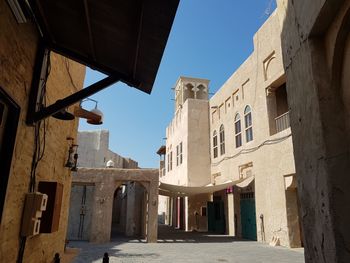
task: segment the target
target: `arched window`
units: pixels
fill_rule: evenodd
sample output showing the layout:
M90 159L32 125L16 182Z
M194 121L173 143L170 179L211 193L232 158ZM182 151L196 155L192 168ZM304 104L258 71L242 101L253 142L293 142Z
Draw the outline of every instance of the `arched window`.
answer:
M236 148L240 147L241 145L242 147L242 143L241 126L241 122L239 113L237 113L235 117L235 140Z
M220 155L226 154L225 153L225 139L224 126L222 125L221 124L219 132L220 140Z
M213 157L216 158L217 158L218 154L218 147L217 134L216 129L213 133Z
M245 127L246 138L246 142L252 141L253 139L252 121L252 117L251 110L250 106L246 106L244 111Z

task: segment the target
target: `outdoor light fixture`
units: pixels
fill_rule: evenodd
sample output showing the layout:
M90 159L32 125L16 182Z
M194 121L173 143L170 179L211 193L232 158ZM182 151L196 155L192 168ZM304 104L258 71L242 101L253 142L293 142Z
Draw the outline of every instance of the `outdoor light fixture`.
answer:
M53 117L60 120L73 120L75 118L73 114L69 113L66 109L63 109L53 114L52 117ZM56 101L58 102L61 100Z
M76 171L77 169L77 161L78 157L77 150L78 145L76 144L74 144L74 138L70 137L67 137L67 140L71 141L71 144L68 151L68 157L66 162L65 167L70 168L71 168L71 171Z
M98 101L88 98L84 99L83 99L80 104L79 107L75 107L74 111L74 115L77 117L83 118L87 119L87 123L94 125L99 125L103 123L103 114L97 107L97 105ZM91 101L95 102L95 107L93 110L89 111L86 110L81 107L82 103L86 101Z

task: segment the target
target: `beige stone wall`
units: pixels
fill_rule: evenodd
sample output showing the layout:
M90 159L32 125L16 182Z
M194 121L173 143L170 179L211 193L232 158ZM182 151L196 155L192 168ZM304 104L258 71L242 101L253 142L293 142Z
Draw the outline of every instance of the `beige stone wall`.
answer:
M167 150L167 154L165 160L166 175L161 178L162 182L180 185L205 185L210 183L210 169L209 146L208 104L208 100L194 99L187 99L180 109L177 110L173 119L167 129L167 140L166 144ZM176 165L176 147L181 141L183 145L182 154L183 161L182 164ZM169 152L172 152L173 158L172 171L167 170Z
M259 218L260 214L264 214L265 226L265 238L268 243L274 235L280 239L282 246L289 246L289 239L286 212L286 202L283 175L294 174L295 172L292 142L292 138L287 136L291 134L290 128L278 133L271 135L271 122L269 105L267 99L267 89L283 82L284 73L280 37L281 31L278 13L274 12L254 36L254 51L251 55L210 100L211 113L210 118L211 127L210 131L211 137L215 129L218 134L218 145L220 149L219 134L220 127L223 123L225 130L225 154L220 156L220 150L218 158L213 158L213 153L211 149L212 172L212 181L214 181L213 175L220 175L215 178L216 183L224 182L229 179L234 180L240 177L239 167L252 162L251 172L255 177L255 191L257 226L257 238L261 241ZM253 141L246 142L245 135L244 110L248 104L252 109L253 129ZM238 112L240 116L242 129L242 139L243 143L241 147L236 148L235 143L234 118ZM269 145L261 145L268 140L277 140L285 137L285 139ZM245 154L240 154L242 150L255 149Z
M185 151L187 162L181 169L174 169L161 179L167 183L183 185L204 185L211 182L218 184L226 181L239 179L241 172L243 176L250 174L255 175L256 220L258 241L262 239L259 215L264 214L265 241L270 242L274 236L280 238L280 244L284 246L290 245L287 217L287 209L284 176L295 174L295 170L291 132L290 127L278 133L274 119L289 108L286 102L278 100L284 92L278 93L274 90L285 82L281 45L281 27L284 15L283 10L279 10L274 12L254 36L254 51L209 101L209 105L205 105L206 100L198 100L188 99L180 108L181 100L180 95L176 97L176 115L167 129L167 152L172 147L174 162L176 157L174 153L177 142L183 140L189 145ZM227 233L241 235L239 196L239 191L235 191L235 197L228 200L224 196ZM253 141L246 142L244 111L247 105L251 108L253 124ZM235 142L234 120L237 113L240 114L242 133L242 146L236 149ZM193 224L192 210L197 208L194 198L189 198L188 224L190 229ZM221 155L220 146L220 126L224 125L225 139L225 153ZM213 134L215 130L217 134L218 146L218 157L214 158L213 153ZM237 215L237 230L234 229L234 214ZM200 199L204 204L209 198ZM207 152L211 154L210 159ZM245 166L250 166L241 170Z
M19 124L4 208L0 229L0 262L16 262L19 245L19 235L24 199L28 189L33 149L33 134L34 128L26 125L25 121L38 37L35 27L32 23L17 24L6 2L0 1L0 22L1 26L0 35L1 42L0 47L0 85L21 107ZM56 181L63 184L64 188L59 229L56 233L48 234L41 234L27 239L26 247L24 255L25 262L51 262L56 252L63 253L64 244L66 233L70 188L71 179L69 170L64 167L67 156L69 144L66 139L67 136L76 137L77 129L77 121L64 122L49 117L46 122L47 126L45 154L37 169L37 181L44 180ZM47 102L50 104L82 87L85 74L85 67L67 60L57 55L51 54L51 72L47 86ZM69 70L73 83L68 75Z
M205 231L207 231L208 227L207 222L207 216L201 214L201 208L203 207L207 208L207 202L211 200L211 198L210 194L199 194L201 195L189 196L188 199L188 230ZM196 213L198 213L197 217Z
M131 169L138 168L138 162L135 161L129 158L126 158L114 152L109 149L109 130L94 130L90 131L78 131L78 139L77 141L79 145L78 150L79 158L77 167L105 168L108 161L111 160L114 162L114 168L120 168Z
M286 17L283 22L282 41L284 64L286 71L288 87L288 95L292 112L291 117L291 123L294 139L294 152L298 177L298 190L300 198L302 218L305 236L305 262L348 262L350 258L349 248L350 218L350 194L348 190L350 186L349 175L350 164L349 155L349 78L347 72L349 72L349 40L350 0L332 1L328 0L312 1L294 1L280 0L277 7L286 13Z
M188 127L188 104L187 102L176 112L172 121L167 128L166 133L166 148L165 169L166 171L165 176L161 177L162 182L173 184L183 185L187 185L188 175L188 139L187 135ZM181 141L183 145L182 153L183 159L182 165L176 166L176 147ZM172 170L168 170L168 162L170 152L172 152Z

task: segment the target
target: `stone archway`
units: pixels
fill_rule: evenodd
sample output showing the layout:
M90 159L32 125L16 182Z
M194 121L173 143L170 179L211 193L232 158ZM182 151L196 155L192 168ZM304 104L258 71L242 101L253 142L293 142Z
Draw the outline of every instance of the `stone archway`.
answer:
M145 224L147 221L147 187L144 186L144 182L136 182L122 182L116 189L114 193L112 214L111 235L111 239L116 238L123 236L129 237L146 238Z
M95 185L95 189L93 201L90 240L91 242L102 243L110 241L112 221L112 217L114 194L117 188L124 182L138 182L145 187L147 195L147 205L143 204L146 208L144 216L148 218L140 232L146 237L147 242L157 242L157 229L158 225L157 221L158 199L159 171L158 169L127 169L105 168L79 168L77 173L73 176L73 183L89 183Z

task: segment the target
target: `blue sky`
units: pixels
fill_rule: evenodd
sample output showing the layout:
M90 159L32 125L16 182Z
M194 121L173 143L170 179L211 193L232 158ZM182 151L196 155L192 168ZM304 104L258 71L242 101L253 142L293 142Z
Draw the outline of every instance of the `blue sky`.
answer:
M110 139L109 144L111 150L125 157L129 157L139 162L139 166L143 168L157 168L159 164L159 156L155 153L164 142L165 129L173 117L174 109L173 93L172 88L179 76L186 76L210 79L210 92L215 92L245 60L253 50L253 38L254 34L275 8L275 0L180 0L180 4L153 88L151 95L146 94L123 84L116 84L90 97L99 101L98 108L104 112L104 125L97 126L89 125L84 120L80 121L79 130L87 130L106 129L110 131ZM85 86L94 83L104 76L87 68ZM85 102L82 107L89 109L94 108L94 103Z

